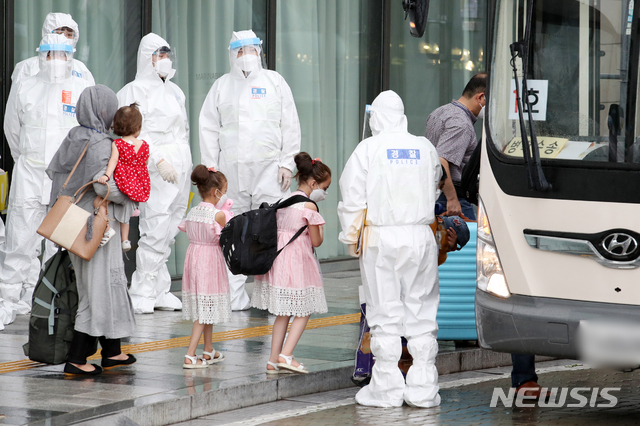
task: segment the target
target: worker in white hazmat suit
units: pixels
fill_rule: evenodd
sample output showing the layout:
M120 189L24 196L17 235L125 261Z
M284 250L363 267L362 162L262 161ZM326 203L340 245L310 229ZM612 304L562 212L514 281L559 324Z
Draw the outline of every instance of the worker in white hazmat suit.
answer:
M379 407L400 407L404 401L413 406L430 407L439 405L440 399L435 359L438 351L436 314L439 302L438 271L438 250L434 235L428 224L433 222L437 186L442 172L436 149L426 138L409 135L402 100L393 91L384 91L371 104L370 126L373 136L361 141L348 161L339 180L343 201L339 203L338 213L342 228L338 239L348 245L352 254L358 239L358 234L364 220L360 266L367 307L366 317L371 330L371 348L375 360L370 383L356 394L358 404ZM408 349L413 357L413 364L406 375L406 384L398 365L402 350L401 335L408 339Z
M178 227L186 211L188 202L192 164L189 140L189 129L184 92L171 79L175 74L171 57L172 53L169 44L158 35L151 33L142 38L137 55L137 73L135 79L122 88L117 94L120 108L137 102L143 117L141 133L138 138L146 141L150 148L149 169L151 190L148 202L140 204L140 214L139 225L140 237L136 254L136 266L129 291L135 313L153 313L154 309L178 310L183 308L180 299L170 293L171 279L166 263L171 253L170 245L179 231Z
M15 164L12 172L6 228L6 241L0 247L0 297L14 304L19 314L27 314L30 310L32 293L39 276L42 238L36 232L45 216L49 202L52 182L44 171L70 129L78 125L75 110L76 101L84 89L92 85L89 81L72 75L73 57L73 47L65 35L49 34L43 38L39 48L40 71L35 75L12 85L6 107L4 131ZM53 245L48 242L49 252Z
M46 17L42 29L42 37L52 34L61 34L71 41L75 53L76 45L79 39L79 31L78 24L75 22L70 14L62 13L49 13ZM39 72L40 66L38 55L24 60L15 65L11 78L12 84L16 84L20 81L27 77L35 75ZM84 63L79 60L74 58L72 61L72 74L77 77L87 80L91 85L95 84L94 78L89 70Z
M299 119L290 87L279 73L263 68L261 58L261 41L252 30L233 32L229 47L230 72L215 81L206 98L201 110L199 121L201 160L203 164L221 170L228 179L228 197L234 201L232 209L235 215L257 208L264 202L273 203L289 195L292 173L295 167L294 156L300 152L301 135ZM229 274L232 310L249 309L250 300L244 288L246 276Z

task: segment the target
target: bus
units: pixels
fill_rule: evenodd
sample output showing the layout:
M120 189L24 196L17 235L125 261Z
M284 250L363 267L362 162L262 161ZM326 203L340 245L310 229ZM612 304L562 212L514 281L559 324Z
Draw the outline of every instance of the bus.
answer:
M479 346L496 351L598 361L633 367L640 365L640 153L640 121L638 68L640 52L640 15L633 0L488 0L487 54L489 82L483 134L479 184L476 311Z

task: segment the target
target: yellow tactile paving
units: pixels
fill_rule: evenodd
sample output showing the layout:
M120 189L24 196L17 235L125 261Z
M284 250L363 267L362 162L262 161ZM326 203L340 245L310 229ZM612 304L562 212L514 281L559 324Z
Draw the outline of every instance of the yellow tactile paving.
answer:
M121 346L123 353L141 353L183 347L188 347L190 337L187 336L169 339ZM272 331L272 325L254 327L213 333L213 342L217 342L270 335ZM338 325L356 323L360 321L360 313L313 319L309 320L306 329L313 329ZM28 359L0 363L0 374L24 370L45 365ZM99 351L88 359L96 359L100 358L100 351ZM203 344L203 337L199 342Z

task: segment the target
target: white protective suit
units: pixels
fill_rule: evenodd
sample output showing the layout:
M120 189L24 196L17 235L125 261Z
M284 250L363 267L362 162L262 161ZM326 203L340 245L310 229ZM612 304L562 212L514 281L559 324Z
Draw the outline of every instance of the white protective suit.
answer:
M244 56L253 60L253 64L246 64L242 58L237 58L240 47L251 46L261 54L260 41L252 30L233 32L229 48L231 71L215 81L204 102L199 119L201 161L208 167L212 166L223 172L228 180L228 197L234 201L233 210L235 216L256 208L263 202L273 203L291 194L287 186L284 190L279 181L279 171L286 168L290 175L295 167L294 156L300 152L301 136L300 124L292 93L284 78L277 72L263 69L259 57ZM229 274L232 310L248 309L250 300L244 288L246 276ZM252 69L247 74L242 70Z
M40 70L36 76L29 77L12 86L7 103L4 124L4 131L15 164L12 172L6 228L6 242L0 246L0 297L14 304L19 314L27 314L30 310L32 293L39 276L42 238L36 232L45 216L50 196L52 182L44 171L70 129L78 125L75 112L77 99L84 89L92 85L88 81L72 75L72 63L73 49L68 39L62 35L48 34L43 39L39 48ZM66 49L67 61L57 60L47 61L47 53ZM49 252L53 243L48 243Z
M429 224L433 222L436 190L442 172L436 149L426 138L409 135L402 100L393 91L384 91L372 102L370 123L373 136L362 141L348 160L340 179L340 187L343 201L339 203L338 213L342 228L339 238L345 244L356 244L366 208L366 222L360 266L367 307L366 317L371 330L371 348L376 360L373 368L371 382L356 394L358 404L381 407L400 407L405 400L410 405L428 407L439 405L440 399L435 359L438 350L436 317L439 301L437 245ZM401 336L408 338L408 349L413 357L413 364L406 377L406 384L398 365L402 350Z
M71 40L74 51L79 38L79 31L78 24L75 22L70 14L62 13L49 13L46 17L42 29L42 36L43 38L58 28L67 27L74 30L74 38ZM39 57L35 56L24 60L15 65L11 78L14 85L26 78L37 74L40 68ZM72 59L72 74L77 77L87 80L91 86L95 84L94 78L89 70L84 63L76 59Z
M178 226L185 214L188 202L192 164L189 140L189 129L184 92L170 80L176 71L172 69L164 80L157 74L152 58L153 54L161 47L170 47L168 43L158 35L151 33L142 38L137 55L137 72L135 80L124 86L117 94L120 107L136 102L143 117L142 129L139 138L146 141L150 147L149 170L151 186L150 197L146 203L140 203L140 214L139 225L140 237L136 254L136 270L133 275L129 292L136 313L153 313L154 308L174 310L183 308L181 301L170 292L171 278L166 264L171 252L170 246L179 231ZM164 180L157 165L163 159L177 171L177 183L172 183Z

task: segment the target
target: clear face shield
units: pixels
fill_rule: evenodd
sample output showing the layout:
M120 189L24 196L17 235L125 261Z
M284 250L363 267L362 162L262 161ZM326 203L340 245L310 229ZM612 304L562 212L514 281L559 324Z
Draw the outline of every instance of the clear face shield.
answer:
M365 110L363 124L362 140L364 140L372 136L372 133L370 125L371 111L371 105L367 104L365 107Z
M40 71L49 82L58 82L70 78L72 74L73 64L73 48L70 44L62 43L42 43L39 48Z
M229 51L231 67L236 67L247 76L252 72L266 68L264 64L264 59L261 46L262 42L259 38L251 38L247 39L241 39L230 43Z
M167 46L163 46L158 49L152 54L152 60L155 71L159 77L166 80L171 79L175 75L176 71L173 67L173 62L175 59L175 51Z

